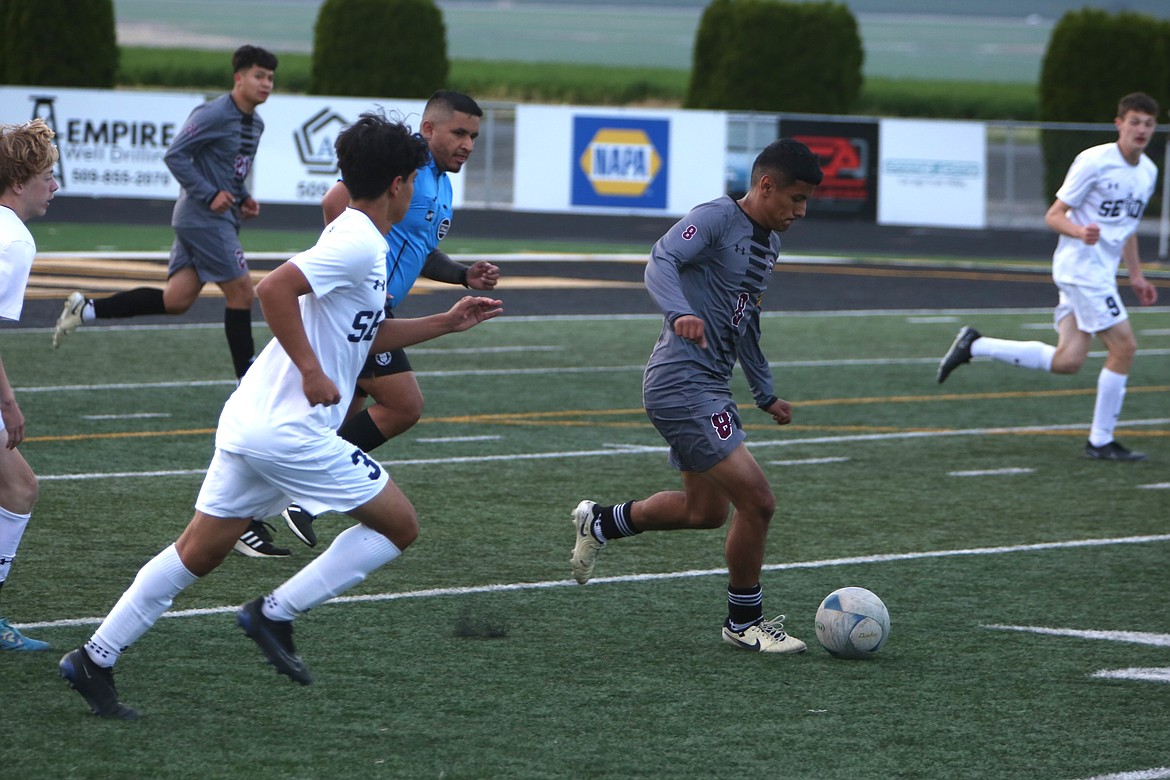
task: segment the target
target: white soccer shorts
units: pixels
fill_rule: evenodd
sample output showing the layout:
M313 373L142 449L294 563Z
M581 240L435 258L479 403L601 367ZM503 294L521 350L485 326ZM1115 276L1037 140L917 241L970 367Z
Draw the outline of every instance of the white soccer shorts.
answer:
M1054 312L1054 328L1059 331L1059 322L1070 314L1076 318L1077 326L1080 331L1093 334L1106 330L1128 319L1128 314L1116 285L1091 286L1057 283L1060 295L1058 304Z

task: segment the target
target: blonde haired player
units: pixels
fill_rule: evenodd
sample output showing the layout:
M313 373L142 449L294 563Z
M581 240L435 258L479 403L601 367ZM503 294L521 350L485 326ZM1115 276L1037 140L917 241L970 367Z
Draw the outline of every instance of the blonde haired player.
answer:
M1077 156L1045 217L1047 225L1060 235L1053 259L1053 278L1060 292L1054 316L1058 345L984 337L970 325L962 328L938 367L937 382L942 383L954 369L976 357L988 357L1008 364L1060 374L1075 374L1086 361L1094 335L1101 339L1108 352L1098 378L1097 394L1089 437L1084 449L1086 458L1109 461L1141 461L1147 455L1128 450L1113 438L1136 349L1136 339L1118 289L1117 273L1124 258L1131 286L1141 306L1156 303L1157 290L1142 274L1136 231L1154 190L1158 168L1144 153L1156 130L1157 102L1146 93L1132 93L1120 99L1116 120L1118 141L1089 148Z

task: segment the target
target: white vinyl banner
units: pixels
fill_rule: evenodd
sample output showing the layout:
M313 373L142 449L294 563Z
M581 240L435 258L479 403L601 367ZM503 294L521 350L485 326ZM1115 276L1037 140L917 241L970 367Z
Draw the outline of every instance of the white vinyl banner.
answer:
M178 197L178 186L163 161L165 152L191 111L206 100L201 93L155 93L12 86L0 87L0 122L8 124L25 122L40 117L55 130L60 159L55 174L60 186L57 196L171 199Z
M983 123L954 121L882 119L879 124L879 154L877 220L879 224L965 228L982 228L986 226L986 133Z
M514 174L514 206L517 210L623 214L683 215L695 205L723 195L726 158L727 120L724 112L520 105L516 107L516 133Z
M251 191L259 203L293 203L318 204L325 193L340 177L333 144L339 133L366 111L380 111L390 118L404 121L415 132L419 131L425 101L417 100L274 95L257 109L266 124L255 162ZM451 174L454 207L462 206L464 187L461 174Z

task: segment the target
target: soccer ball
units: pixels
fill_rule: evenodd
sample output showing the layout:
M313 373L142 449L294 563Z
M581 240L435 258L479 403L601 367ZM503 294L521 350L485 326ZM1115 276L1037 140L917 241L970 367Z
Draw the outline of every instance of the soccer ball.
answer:
M890 626L888 611L881 599L871 591L858 587L845 587L834 591L824 598L817 611L815 621L815 633L820 644L833 656L844 658L869 658L881 648L889 636Z

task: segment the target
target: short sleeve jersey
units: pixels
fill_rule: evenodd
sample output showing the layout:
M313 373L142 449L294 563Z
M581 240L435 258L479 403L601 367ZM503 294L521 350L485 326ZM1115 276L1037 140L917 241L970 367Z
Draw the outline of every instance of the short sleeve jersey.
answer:
M438 168L432 156L418 173L411 203L404 219L394 225L386 237L389 248L387 259L388 292L392 308L401 303L417 280L427 257L437 248L451 227L453 191L449 176Z
M268 458L290 458L337 432L354 391L354 382L366 359L376 330L385 316L385 238L363 212L350 208L326 227L315 246L289 259L305 276L313 290L298 300L307 337L322 367L344 396L339 405L311 407L303 391L301 374L277 340L272 339L251 366L221 412L215 446L228 451Z
M760 350L759 310L780 248L780 235L753 221L732 198L725 196L695 207L654 245L645 274L646 287L664 315L663 326L644 373L643 400L647 409L679 408L731 397L730 379L738 357L758 405L775 399L770 368ZM704 321L707 350L674 334L673 324L679 315L695 315Z
M22 311L25 293L31 268L36 252L34 239L24 223L11 208L0 207L0 319L19 320Z
M164 161L182 188L172 214L172 227L198 228L220 223L225 220L238 227L241 221L239 205L250 196L245 180L252 168L264 125L258 113L245 114L236 105L229 92L194 109L165 153ZM210 210L210 203L220 190L232 193L237 204L220 215Z
M1096 222L1101 230L1100 240L1091 246L1076 238L1060 235L1054 254L1053 277L1056 282L1086 285L1115 285L1124 245L1137 229L1146 207L1154 191L1157 174L1157 167L1146 155L1142 155L1137 165L1131 165L1122 155L1116 142L1088 148L1075 158L1056 197L1070 206L1069 217L1078 226Z

